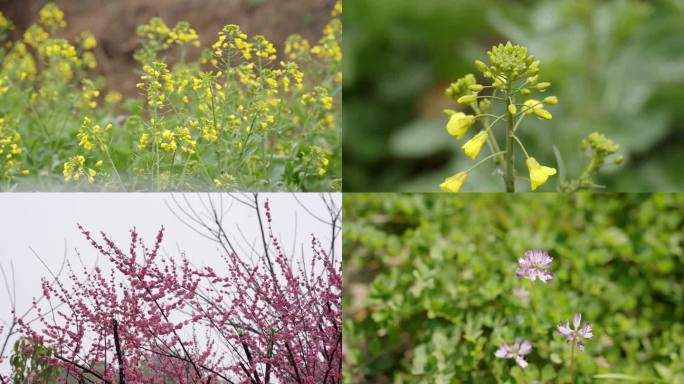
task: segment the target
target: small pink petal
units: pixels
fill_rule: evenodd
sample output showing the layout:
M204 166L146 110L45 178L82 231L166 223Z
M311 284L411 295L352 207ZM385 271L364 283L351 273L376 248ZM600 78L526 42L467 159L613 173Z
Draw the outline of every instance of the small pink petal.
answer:
M576 313L573 320L574 329L576 330L578 329L581 322L581 313Z

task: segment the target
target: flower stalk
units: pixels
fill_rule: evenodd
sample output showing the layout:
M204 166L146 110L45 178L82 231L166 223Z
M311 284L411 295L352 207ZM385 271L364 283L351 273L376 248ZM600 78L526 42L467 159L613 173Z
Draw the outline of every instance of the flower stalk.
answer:
M514 157L513 140L514 135L513 114L507 113L506 145L505 168L504 172L506 192L515 192L515 179L513 168ZM507 95L507 99L509 100L509 105L514 105L513 102L512 97ZM509 93L511 89L507 89L507 93Z

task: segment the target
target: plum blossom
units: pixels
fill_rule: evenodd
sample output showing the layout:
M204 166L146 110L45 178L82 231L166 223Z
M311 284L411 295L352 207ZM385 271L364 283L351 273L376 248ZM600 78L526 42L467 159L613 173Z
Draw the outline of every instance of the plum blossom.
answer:
M518 264L519 269L515 272L518 278L527 278L533 282L538 278L540 281L545 282L551 280L554 276L547 270L550 268L553 258L549 256L548 252L538 249L534 251L530 250L525 252L524 257L519 259Z
M560 334L566 338L569 343L575 342L578 347L580 351L584 351L584 344L581 339L591 339L593 336L591 325L587 322L584 326L580 328L581 320L581 313L576 313L573 319L573 328L571 329L567 320L564 326L562 322L558 325L557 329Z
M532 351L532 346L529 340L520 341L522 340L516 336L515 342L510 345L506 344L505 342L501 344L500 348L495 352L495 356L498 358L514 359L517 364L524 368L528 367L528 363L524 360L524 356L528 354Z

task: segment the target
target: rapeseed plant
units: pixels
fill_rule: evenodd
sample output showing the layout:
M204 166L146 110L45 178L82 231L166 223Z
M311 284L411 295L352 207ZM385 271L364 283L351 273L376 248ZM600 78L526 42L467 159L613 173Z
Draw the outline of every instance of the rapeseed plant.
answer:
M550 82L540 81L540 61L528 53L527 48L507 42L493 47L488 54L489 64L476 59L475 64L487 84L480 84L473 74L468 74L450 85L446 91L446 95L458 103L471 109L473 114L449 109L444 111L449 118L446 127L448 133L460 140L464 138L475 123L479 123L479 129L461 148L470 159L476 159L486 143L491 154L469 169L447 179L439 187L446 192L458 192L467 178L466 174L479 165L489 160L493 160L497 167L497 172L502 176L506 192L515 192L515 181L518 176L515 169L515 147L519 146L523 153L528 170L530 187L533 191L547 182L558 171L553 167L542 165L534 157L529 155L518 134L522 122L530 118L548 121L553 119L553 115L547 108L559 103L557 96L547 96L540 99L532 97L532 93L546 93L551 86ZM607 157L619 151L619 146L598 133L593 133L582 144L584 149L590 143L593 150L589 155L586 167L579 179L568 181L564 180L559 183L559 191L573 191L597 187L592 178L605 163ZM497 136L494 127L503 126L504 132ZM557 152L558 163L563 160ZM499 143L503 135L504 145ZM621 161L619 156L616 163Z
M209 188L223 190L339 190L341 186L341 147L338 115L341 103L341 3L334 6L331 19L318 43L311 43L297 34L288 38L281 53L264 35L248 36L236 25L227 25L218 34L216 41L202 50L198 32L186 21L172 27L157 17L135 30L141 45L134 55L142 70L137 86L145 100L126 100L116 91L102 93L103 81L89 76L90 71L98 66L93 52L99 45L93 34L84 31L71 42L59 36L66 25L65 15L55 4L49 3L40 11L38 22L27 29L20 41L5 41L12 24L0 14L0 38L4 43L0 51L3 66L0 70L0 115L19 136L15 141L27 167L43 185L56 185L56 174L62 173L63 188L131 190L195 190ZM21 188L24 168L18 169L16 159L11 171L0 175L6 186ZM190 50L200 53L198 60L188 60Z

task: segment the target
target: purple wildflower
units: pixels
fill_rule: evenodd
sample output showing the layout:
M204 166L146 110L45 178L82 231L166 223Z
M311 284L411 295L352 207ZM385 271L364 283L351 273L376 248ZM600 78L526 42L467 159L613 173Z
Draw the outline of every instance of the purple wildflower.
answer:
M581 339L591 339L593 336L591 326L588 322L580 329L581 318L581 314L577 313L573 319L573 329L570 328L568 320L563 326L562 321L557 328L558 332L563 336L566 337L569 343L575 342L581 352L584 351L584 345Z
M519 269L515 272L518 278L524 277L529 278L533 283L537 277L540 281L545 282L552 279L553 275L547 270L550 268L553 258L549 256L548 252L538 249L534 251L530 250L525 252L524 257L518 260L518 265Z
M521 338L516 338L514 343L511 345L509 345L504 342L500 347L495 353L496 358L501 358L514 359L518 365L525 369L529 365L524 359L524 355L530 354L532 347L530 340L525 340L521 342Z

